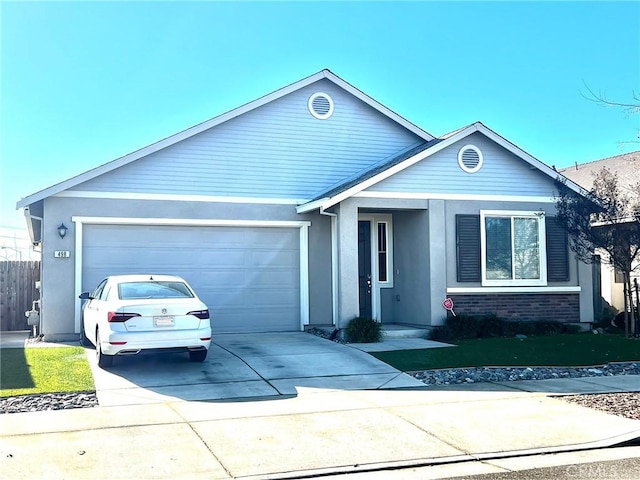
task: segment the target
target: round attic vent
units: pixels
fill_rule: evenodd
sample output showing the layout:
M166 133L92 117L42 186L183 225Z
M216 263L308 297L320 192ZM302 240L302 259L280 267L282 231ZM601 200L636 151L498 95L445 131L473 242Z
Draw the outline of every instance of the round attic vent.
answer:
M483 162L483 157L482 153L479 148L474 145L466 145L461 148L458 154L458 161L460 168L464 171L468 173L474 173L480 170L482 166Z
M310 112L315 118L323 120L324 119L328 119L333 113L334 109L334 105L333 101L329 95L322 92L312 94L308 101L308 107Z

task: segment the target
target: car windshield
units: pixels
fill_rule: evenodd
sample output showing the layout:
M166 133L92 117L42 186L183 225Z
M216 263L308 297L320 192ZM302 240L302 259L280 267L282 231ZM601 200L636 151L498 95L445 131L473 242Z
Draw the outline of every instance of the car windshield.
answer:
M134 282L122 283L118 285L118 292L119 298L123 300L136 299L180 298L193 298L194 296L188 287L183 282L169 281L142 281Z

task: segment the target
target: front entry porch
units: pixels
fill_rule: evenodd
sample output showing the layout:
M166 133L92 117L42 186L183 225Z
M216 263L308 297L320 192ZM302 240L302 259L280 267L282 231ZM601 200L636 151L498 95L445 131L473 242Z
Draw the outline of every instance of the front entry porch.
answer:
M445 314L441 304L446 295L446 251L443 240L444 226L444 202L436 200L410 200L363 198L351 198L340 203L335 210L336 238L336 281L337 311L335 326L339 329L345 328L348 322L355 317L371 318L385 325L406 325L424 329L433 325L441 325Z

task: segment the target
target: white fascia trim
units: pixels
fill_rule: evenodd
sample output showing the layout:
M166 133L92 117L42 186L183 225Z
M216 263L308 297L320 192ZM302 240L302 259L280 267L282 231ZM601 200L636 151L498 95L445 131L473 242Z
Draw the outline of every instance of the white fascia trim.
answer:
M451 287L447 288L447 294L454 294L462 295L466 294L498 294L521 293L581 293L581 286L566 286L564 287Z
M111 199L136 200L172 201L195 202L218 203L270 204L291 205L298 205L305 200L285 198L237 197L197 195L182 195L164 194L121 192L74 191L65 191L54 195L55 197L78 198Z
M554 197L538 196L521 196L499 195L474 194L446 193L432 193L410 192L384 192L367 190L353 195L356 198L380 198L391 199L442 200L488 201L496 201L548 203L555 203Z
M321 199L299 205L296 209L297 213L307 213L314 210L319 209L323 211L325 210L325 202L331 200L327 197Z
M75 223L75 260L74 271L75 275L74 286L75 292L80 292L82 287L81 283L83 263L83 228L84 224L105 225L144 225L199 226L232 226L255 227L300 228L300 313L301 331L309 322L309 239L308 230L311 225L311 221L284 221L250 220L200 219L145 218L103 217L94 217L74 216L70 219ZM76 297L75 312L75 333L80 333L81 323L81 300Z

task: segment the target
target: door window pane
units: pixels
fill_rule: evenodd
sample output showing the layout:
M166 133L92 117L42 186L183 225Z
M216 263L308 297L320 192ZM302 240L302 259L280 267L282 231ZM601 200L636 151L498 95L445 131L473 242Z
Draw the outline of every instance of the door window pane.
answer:
M377 237L378 239L378 281L382 282L386 282L388 277L387 259L388 255L387 248L387 224L383 222L379 222L377 225L378 233Z

